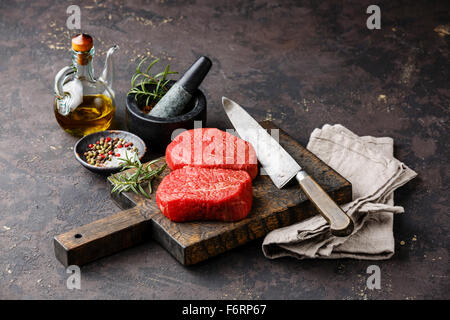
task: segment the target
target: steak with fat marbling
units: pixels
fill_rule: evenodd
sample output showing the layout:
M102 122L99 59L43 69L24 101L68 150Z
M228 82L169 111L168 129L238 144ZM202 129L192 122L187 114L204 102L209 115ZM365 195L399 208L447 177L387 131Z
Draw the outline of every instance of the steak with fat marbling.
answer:
M246 217L250 211L252 204L252 188L251 179L248 173L242 170L212 169L193 167L185 167L173 171L163 179L158 188L156 194L157 205L166 217L173 221L180 222L186 221L201 220L235 221L240 220Z
M253 180L256 177L258 169L257 164L257 159L255 151L251 144L227 132L214 128L198 128L186 131L180 134L170 143L166 149L166 160L169 167L173 170L188 166L206 168L217 168L239 170L246 170Z

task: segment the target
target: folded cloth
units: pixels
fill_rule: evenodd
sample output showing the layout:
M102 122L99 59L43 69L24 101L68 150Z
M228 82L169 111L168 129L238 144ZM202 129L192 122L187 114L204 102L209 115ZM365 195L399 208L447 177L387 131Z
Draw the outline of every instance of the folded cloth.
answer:
M369 136L359 137L341 125L325 125L320 129L315 129L312 133L307 148L345 178L352 184L352 202L340 206L353 220L355 227L353 233L347 237L335 237L330 234L327 222L320 214L293 225L274 230L265 237L262 247L265 257L272 258L291 256L301 259L308 258L349 258L373 260L389 259L394 253L393 213L404 213L403 207L394 206L393 191L415 177L416 173L401 162L393 157L393 139L388 137L377 138Z

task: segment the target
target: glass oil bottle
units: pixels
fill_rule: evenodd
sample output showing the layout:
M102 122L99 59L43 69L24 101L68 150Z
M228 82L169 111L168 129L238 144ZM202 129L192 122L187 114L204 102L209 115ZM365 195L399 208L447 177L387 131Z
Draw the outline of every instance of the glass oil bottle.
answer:
M97 79L94 77L93 64L94 49L92 37L86 34L80 34L72 37L72 65L61 69L55 78L55 89L54 114L59 125L67 132L76 136L83 136L91 133L108 129L114 116L116 107L114 99L114 92L112 88L113 78L113 67L112 54L119 46L114 46L110 48L107 54L104 68L101 77Z

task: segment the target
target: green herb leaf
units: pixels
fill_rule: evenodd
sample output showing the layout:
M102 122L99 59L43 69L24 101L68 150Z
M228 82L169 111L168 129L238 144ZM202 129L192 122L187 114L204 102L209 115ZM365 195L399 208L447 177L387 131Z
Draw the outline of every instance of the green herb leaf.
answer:
M147 57L145 57L145 58L141 60L141 61L138 65L137 70L136 68L136 73L139 74L141 73L140 69L142 65L147 59Z
M148 195L140 184L138 185L139 189L144 196L148 198L150 198L149 193Z
M150 63L146 70L147 75L148 74L152 66L153 66L158 62L161 60L158 58L156 59L152 62Z
M145 165L138 159L129 158L126 153L126 158L118 158L123 161L122 166L123 166L122 170L133 168L137 170L133 173L126 173L113 175L108 178L113 186L111 193L118 193L130 191L130 190L138 194L140 193L147 198L150 198L150 195L152 192L151 182L153 178L160 175L164 171L167 166L167 163L165 163L160 167L156 169L152 169L151 165L161 160L159 159L154 160ZM149 193L147 193L141 185L148 182Z
M156 102L160 100L168 90L168 84L170 80L166 78L172 74L178 74L178 72L170 70L170 64L166 65L164 71L157 74L153 75L149 73L151 69L160 59L158 58L152 61L147 67L145 72L141 71L143 64L147 59L147 58L142 59L138 65L134 74L131 79L131 88L127 94L134 94L135 101L138 101L139 98L144 97L146 105L150 105L152 102ZM149 90L145 85L150 85L155 86L155 90Z

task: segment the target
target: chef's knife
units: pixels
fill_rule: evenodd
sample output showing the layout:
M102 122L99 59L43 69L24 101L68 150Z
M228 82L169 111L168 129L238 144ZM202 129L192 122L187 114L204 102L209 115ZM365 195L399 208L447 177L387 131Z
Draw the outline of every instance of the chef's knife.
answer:
M329 223L331 233L336 236L348 236L353 230L354 226L352 221L328 195L314 179L304 171L301 167L281 146L266 130L239 105L226 97L222 97L222 103L226 113L237 132L241 138L251 143L255 149L257 157L265 171L270 177L276 186L280 189L295 177L304 192L321 214Z

